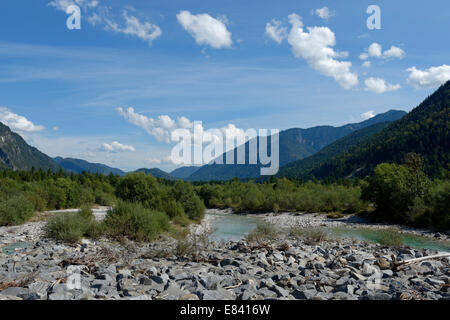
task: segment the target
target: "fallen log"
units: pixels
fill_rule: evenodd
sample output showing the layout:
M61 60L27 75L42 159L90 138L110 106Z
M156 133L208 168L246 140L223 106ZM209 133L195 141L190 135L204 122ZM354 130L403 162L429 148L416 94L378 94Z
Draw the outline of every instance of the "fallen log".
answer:
M398 270L405 267L415 263L421 262L427 260L434 259L438 259L448 257L450 257L450 253L444 253L442 254L434 255L417 258L401 261L397 261L394 255L392 255L393 264L393 268L394 270Z

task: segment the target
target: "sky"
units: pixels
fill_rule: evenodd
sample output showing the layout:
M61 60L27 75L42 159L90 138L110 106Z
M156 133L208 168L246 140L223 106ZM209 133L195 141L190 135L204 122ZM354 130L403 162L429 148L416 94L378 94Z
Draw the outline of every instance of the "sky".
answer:
M102 163L128 171L144 167L149 168L158 167L168 171L176 167L169 159L174 144L170 133L179 128L191 130L201 121L200 130L214 129L226 130L309 128L318 125L342 125L363 120L391 109L410 111L450 77L449 2L445 0L422 1L400 0L293 1L227 0L120 1L115 0L2 0L0 6L0 121L22 136L30 144L51 156L73 157ZM367 22L374 12L366 13L369 5L377 5L380 10L380 29L369 29ZM78 21L65 11L72 4L80 9L80 29L72 28Z

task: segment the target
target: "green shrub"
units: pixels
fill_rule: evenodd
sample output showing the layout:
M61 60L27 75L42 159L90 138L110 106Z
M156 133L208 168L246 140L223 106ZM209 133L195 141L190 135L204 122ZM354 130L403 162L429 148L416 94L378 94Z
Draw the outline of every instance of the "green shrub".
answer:
M159 210L163 207L163 192L157 181L153 176L142 173L133 173L127 175L121 180L116 189L116 195L121 199L128 202L140 202L144 207L152 209Z
M84 217L78 213L61 213L49 218L45 227L46 235L51 238L69 243L75 243L81 240L81 238L85 236L93 238L99 238L103 233L103 226L98 222L93 219Z
M83 218L88 219L94 219L94 215L91 209L90 205L85 204L81 206L78 212L78 214L82 216Z
M172 199L168 199L163 206L163 210L169 217L169 218L173 219L176 217L186 216L182 205L176 201Z
M16 225L23 224L33 216L34 212L34 206L30 200L25 196L21 194L12 196L10 199L2 200L0 198L0 225L5 226Z
M154 240L164 231L168 231L170 227L169 217L164 213L145 208L142 204L118 201L117 205L112 209L109 210L104 221L108 234L114 237L123 237L125 236L133 240L142 241L150 241Z
M196 193L192 185L189 183L181 181L177 181L173 187L171 191L171 196L182 206L184 211L189 218L195 221L199 221L204 218L205 211L205 207L203 202Z

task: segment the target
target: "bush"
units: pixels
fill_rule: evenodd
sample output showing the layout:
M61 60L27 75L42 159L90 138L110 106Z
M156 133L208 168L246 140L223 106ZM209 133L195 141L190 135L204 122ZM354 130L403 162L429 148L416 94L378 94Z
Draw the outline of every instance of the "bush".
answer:
M142 204L120 201L118 201L117 205L112 209L109 210L104 221L108 234L114 237L122 237L126 236L130 239L140 241L150 241L154 240L164 231L168 231L170 226L169 217L164 213L145 208Z
M172 198L176 200L182 207L187 216L191 219L195 221L199 221L204 218L205 211L205 207L203 201L199 198L191 184L186 182L181 181L177 181L171 190L171 194Z
M256 228L250 232L247 236L247 240L250 242L254 242L259 243L269 240L273 240L278 239L278 232L274 225L266 222L259 222Z
M319 228L291 228L289 231L289 235L296 238L303 238L307 244L311 244L311 245L320 243L326 240L327 236L325 231Z
M47 236L51 238L69 243L75 243L80 241L82 237L87 236L87 237L96 238L100 237L103 233L103 226L98 222L91 218L86 218L82 215L78 213L61 213L49 218L45 230Z
M78 214L82 216L83 218L88 219L94 219L94 215L92 211L90 206L86 204L84 205L82 205L78 212Z
M18 225L24 223L32 217L34 213L34 206L28 198L21 194L12 197L6 200L0 200L0 225L5 226Z
M142 173L132 173L124 177L118 185L116 189L116 195L122 200L135 203L137 202L141 203L144 207L152 209L159 210L163 207L163 195L162 190L158 184L157 180L153 176Z

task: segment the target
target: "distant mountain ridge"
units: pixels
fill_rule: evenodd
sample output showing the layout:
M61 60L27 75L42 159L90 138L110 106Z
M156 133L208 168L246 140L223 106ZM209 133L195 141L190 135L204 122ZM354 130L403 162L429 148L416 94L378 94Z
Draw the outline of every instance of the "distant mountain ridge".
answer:
M346 153L330 159L311 171L312 175L318 179L329 178L341 178L354 175L362 177L371 173L377 165L383 162L394 163L402 163L407 153L412 152L419 154L424 157L426 173L431 176L440 176L444 168L450 168L450 81L448 81L400 120L396 121L377 134L374 135L367 140L353 147Z
M170 175L175 178L178 179L185 179L187 178L201 168L198 166L184 166L186 167L181 167L174 170L170 172Z
M318 126L307 129L296 128L288 129L279 133L279 143L280 167L294 161L302 159L312 155L331 143L353 132L381 122L392 121L398 120L404 116L407 112L396 110L391 110L367 120L357 123L348 124L340 127L326 126ZM260 174L261 164L209 164L203 166L186 179L190 181L227 180L237 177L242 179L249 178L257 178ZM248 156L249 142L245 143L246 155L246 163L248 163ZM237 159L237 147L233 150L228 152L234 152L234 159ZM226 153L222 155L223 163L225 163ZM257 140L259 144L259 136Z
M9 127L0 122L0 168L19 170L30 170L33 168L37 169L57 171L60 167L54 162L52 158L43 153L36 148L28 145L20 135L10 130Z
M80 159L70 158L54 157L54 161L59 165L66 171L76 173L82 173L83 171L92 173L96 173L106 175L112 174L117 175L121 175L119 176L125 175L125 172L119 169L110 167L106 165L99 163L93 163Z
M336 156L344 154L353 147L366 140L385 129L391 122L383 122L379 123L376 123L368 127L358 130L347 135L326 146L318 152L306 158L289 163L282 167L280 169L276 177L282 177L298 179L313 179L314 177L311 173L311 171L318 167L328 160Z

